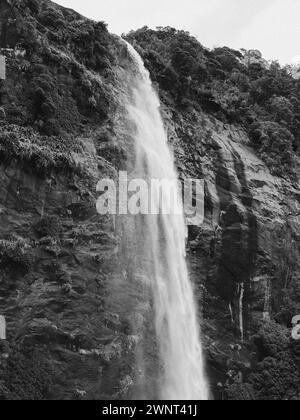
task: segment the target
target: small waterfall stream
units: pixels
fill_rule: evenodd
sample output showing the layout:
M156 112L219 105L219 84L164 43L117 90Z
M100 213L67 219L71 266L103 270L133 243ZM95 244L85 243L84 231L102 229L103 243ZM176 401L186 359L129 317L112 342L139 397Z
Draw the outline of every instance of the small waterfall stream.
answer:
M156 215L141 215L134 223L140 239L139 249L140 269L149 280L154 309L156 338L159 354L160 371L159 386L159 398L174 400L207 400L209 396L208 386L205 378L196 304L194 300L192 286L189 279L185 257L185 251L186 229L183 215L173 214L160 214ZM154 179L177 180L177 176L160 113L160 102L152 86L149 74L145 68L142 59L132 46L127 44L128 51L136 67L135 74L131 81L130 89L131 93L127 106L129 123L134 127L135 152L136 156L134 172L134 177L149 181ZM177 205L182 206L179 193L175 193ZM162 203L168 198L161 196Z

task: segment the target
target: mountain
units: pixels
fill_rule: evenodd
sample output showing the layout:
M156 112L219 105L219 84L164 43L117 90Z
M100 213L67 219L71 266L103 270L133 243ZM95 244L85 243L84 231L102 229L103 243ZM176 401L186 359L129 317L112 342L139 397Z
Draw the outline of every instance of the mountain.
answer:
M108 32L105 23L88 20L77 13L45 0L0 0L0 54L6 57L6 80L0 80L0 315L6 316L8 340L0 341L0 399L131 399L138 394L136 360L146 319L147 303L132 272L133 251L122 247L122 234L111 217L100 217L96 210L96 186L99 179L107 176L115 178L118 171L130 165L133 153L124 118L126 106L123 100L126 89L125 79L135 70L122 40ZM275 63L267 63L258 51L237 51L227 48L207 49L188 33L170 28L150 29L146 27L125 36L143 58L161 100L161 111L180 177L205 179L205 223L200 227L189 227L187 249L189 269L201 311L201 324L209 378L215 399L299 399L300 342L291 338L292 318L300 313L299 200L300 91L299 83L288 70ZM150 359L155 351L155 342L147 343Z

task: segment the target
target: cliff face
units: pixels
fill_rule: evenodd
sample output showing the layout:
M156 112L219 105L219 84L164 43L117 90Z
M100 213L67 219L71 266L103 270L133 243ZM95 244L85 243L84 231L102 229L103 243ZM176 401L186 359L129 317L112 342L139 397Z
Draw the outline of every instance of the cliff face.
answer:
M104 24L91 22L72 12L48 2L2 1L0 5L2 54L6 55L7 69L7 80L1 82L1 96L2 118L0 122L1 175L0 256L1 281L0 313L5 316L7 324L7 341L1 341L1 399L40 399L123 398L132 394L135 361L135 348L138 343L138 321L134 332L128 325L135 312L120 283L127 274L118 254L120 239L112 219L98 216L96 209L96 184L105 176L115 177L117 170L125 159L120 128L121 113L114 90L118 87L118 74L121 70L116 61L124 56L124 49L118 40L107 32Z
M142 329L151 329L147 299L139 290L139 280L131 274L131 265L134 258L122 243L122 229L112 218L99 216L96 211L96 184L104 176L116 177L118 170L129 166L132 156L130 137L125 126L122 99L126 74L132 70L124 45L108 32L104 24L92 22L73 12L46 1L10 1L0 0L0 46L7 59L7 80L1 82L0 145L0 312L7 320L7 341L0 342L1 365L0 398L52 399L131 398L138 396L140 373L135 367L139 351L146 349L150 360L155 352L155 342L141 343ZM297 154L297 118L282 123L273 117L276 128L268 126L270 117L261 105L254 105L265 113L265 120L253 117L253 108L232 110L227 91L221 96L220 66L215 63L209 80L203 81L205 70L203 62L196 85L203 89L194 96L195 75L184 74L179 81L174 67L164 64L164 52L149 43L138 33L129 37L144 57L162 100L162 112L180 175L205 179L205 222L202 227L189 227L188 262L202 314L202 328L211 385L217 398L258 398L298 399L299 348L290 338L291 318L299 313L299 190L296 165L291 156ZM265 376L266 365L274 378L283 378L275 390ZM276 73L285 90L293 82L285 75ZM296 110L297 91L285 93ZM282 110L276 101L269 106L279 115ZM274 135L274 129L286 143L284 148ZM218 85L214 97L208 90ZM280 160L285 171L279 171ZM249 123L261 125L249 128ZM285 131L291 127L291 137ZM178 35L172 30L173 40Z
M216 396L224 398L224 383L226 388L245 382L265 356L265 350L255 346L255 338L266 325L271 325L274 318L285 327L285 336L290 337L291 318L297 313L298 307L288 304L280 294L289 294L289 281L294 300L296 295L293 284L299 262L299 191L293 183L272 175L266 165L254 152L249 143L249 138L243 129L208 119L206 115L195 113L191 123L189 116L180 116L177 124L170 120L166 112L166 126L168 127L170 140L173 144L179 167L183 174L194 177L204 177L206 190L205 213L205 222L201 228L189 227L188 256L191 275L197 288L200 305L203 309L202 328L209 365L208 367ZM230 396L234 398L260 398L258 384L257 394L252 390L247 394L241 393L242 385ZM196 145L190 143L190 139L197 139ZM267 398L276 398L271 393ZM288 368L284 374L291 374ZM272 340L277 340L276 333Z

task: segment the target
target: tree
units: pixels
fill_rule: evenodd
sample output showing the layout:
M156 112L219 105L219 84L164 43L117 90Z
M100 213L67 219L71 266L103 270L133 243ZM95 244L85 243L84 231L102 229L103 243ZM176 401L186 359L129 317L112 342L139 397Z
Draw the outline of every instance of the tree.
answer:
M275 96L275 95L270 99L269 104L269 108L271 113L273 114L276 121L279 122L283 121L289 124L291 124L293 120L294 116L294 109L292 104L290 100L282 96Z
M294 173L295 169L295 163L293 147L294 141L294 137L288 129L275 122L269 121L261 121L252 125L250 131L250 138L253 144L269 167L272 173L276 175L284 175L288 176Z

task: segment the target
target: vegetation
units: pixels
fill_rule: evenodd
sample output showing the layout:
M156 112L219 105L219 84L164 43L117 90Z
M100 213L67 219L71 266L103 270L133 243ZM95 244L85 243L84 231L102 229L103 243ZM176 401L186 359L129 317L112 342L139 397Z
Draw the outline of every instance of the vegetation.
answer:
M115 38L110 35L104 23L91 21L68 9L63 8L48 1L24 0L13 0L1 6L0 47L13 49L14 53L8 61L7 81L0 81L0 105L2 112L0 132L1 159L16 159L29 165L33 170L43 174L62 168L70 169L74 164L71 158L71 152L79 148L72 139L93 128L97 127L107 121L113 98L108 80L111 75L114 59Z
M180 112L189 111L192 107L197 110L202 110L227 123L234 123L243 126L248 132L253 146L275 175L286 175L290 177L294 176L296 168L295 153L299 156L300 136L300 95L299 82L293 77L289 68L281 68L277 62L269 63L265 61L259 51L236 51L226 47L209 50L205 48L194 38L189 33L168 27L154 30L145 27L127 35L127 39L137 47L142 55L154 81L159 84L161 99L169 104L173 103Z
M285 174L292 175L295 164L295 159L293 147L295 143L295 139L289 129L276 122L264 121L251 124L250 131L250 138L254 147L258 150L261 156L270 168L272 173L279 176Z
M270 400L300 400L299 386L300 370L300 342L292 339L291 333L292 329L291 319L300 313L300 253L297 237L298 233L293 230L293 225L288 222L285 226L275 229L270 242L273 246L271 267L268 267L268 271L272 277L272 310L274 320L261 326L259 333L252 338L258 361L252 366L252 373L247 375L243 383L235 381L227 386L227 398L235 400L241 399Z
M298 353L299 347L295 352L297 343L292 341L290 331L282 326L274 322L270 322L262 327L258 334L253 338L256 345L259 362L254 367L252 373L248 375L244 383L239 383L235 382L227 387L227 398L233 400L238 400L242 399L249 400L300 400L299 386L300 366Z
M58 237L60 233L62 228L60 219L56 216L44 216L34 227L34 229L37 234L40 238L44 238L48 237L53 238Z
M50 137L42 136L37 133L32 128L23 128L16 125L5 125L0 132L0 157L2 161L8 163L14 160L18 160L32 170L42 175L49 175L52 170L61 171L68 171L72 172L76 170L76 166L71 153L80 151L80 147L74 141L72 136L56 137L54 136Z
M21 270L24 274L28 272L30 268L33 263L33 258L32 251L29 245L23 240L14 240L0 240L0 267L3 268L17 269Z
M0 400L43 400L47 399L48 393L51 386L52 377L50 368L46 358L42 351L28 346L15 346L11 351L8 360L5 364L1 364L0 369Z

